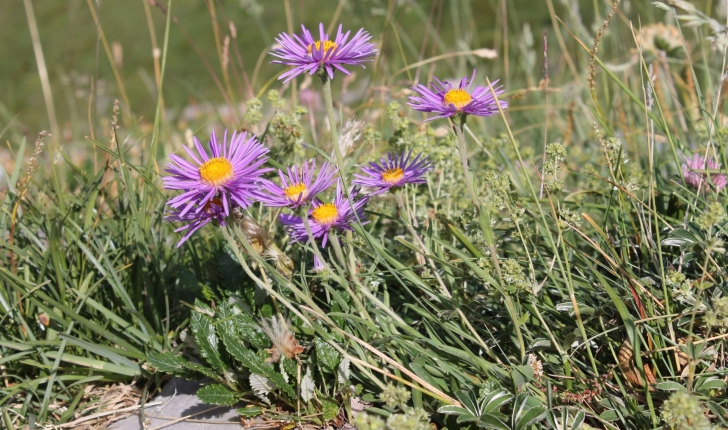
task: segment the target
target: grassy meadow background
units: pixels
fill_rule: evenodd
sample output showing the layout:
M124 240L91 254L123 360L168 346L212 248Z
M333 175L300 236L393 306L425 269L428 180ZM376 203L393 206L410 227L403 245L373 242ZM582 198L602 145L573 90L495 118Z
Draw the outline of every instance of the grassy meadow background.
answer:
M726 1L669 1L661 8L648 1L578 0L89 0L43 1L0 1L0 250L0 421L5 428L104 428L115 410L137 411L139 403L150 402L169 374L210 378L219 391L199 395L205 402L227 404L242 400L254 406L240 416L264 416L286 423L396 429L443 428L565 429L722 428L728 425L726 407L728 304L726 189L692 188L682 180L687 156L711 154L724 168L704 173L708 179L726 173ZM380 52L373 63L333 79L337 126L349 140L342 170L349 179L362 164L394 151L421 151L435 163L426 185L406 188L404 211L388 193L368 204L368 223L342 239L342 248L330 250L331 273L312 273L310 249L292 244L271 210L255 205L247 214L266 234L247 227L205 228L179 249L174 225L164 222L165 203L173 194L161 188L164 165L196 136L205 143L211 130L249 130L271 148L272 166L295 164L333 150L319 79L300 77L285 86L275 79L285 70L267 55L277 34L319 24L369 31ZM478 86L499 79L509 108L490 118L469 117L466 130L470 164L483 207L478 214L467 197L457 144L449 121L422 122L428 117L405 106L413 84L469 76L475 67ZM265 321L281 314L306 352L289 367L260 367L269 343ZM351 410L360 399L373 405L356 420ZM262 391L249 378L262 373L270 384ZM315 389L300 384L307 371L315 376ZM235 338L258 358L235 348ZM194 365L171 356L193 357Z

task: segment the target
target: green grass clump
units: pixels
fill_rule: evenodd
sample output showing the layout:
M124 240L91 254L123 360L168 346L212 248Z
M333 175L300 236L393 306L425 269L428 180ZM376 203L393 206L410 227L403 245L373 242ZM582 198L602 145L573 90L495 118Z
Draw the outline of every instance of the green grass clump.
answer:
M350 77L336 74L330 107L316 75L281 86L275 79L283 70L266 64L269 47L229 25L241 11L215 1L195 14L173 1L140 8L149 19L155 51L143 73L152 102L141 108L103 39L96 62L103 65L84 93L66 92L67 110L52 105L63 72L40 73L51 136L41 133L31 148L23 119L0 105L0 135L8 141L6 172L0 175L0 417L5 427L69 424L109 408L85 388L110 389L123 383L139 388L144 402L160 388L168 374L206 381L197 393L202 402L230 406L244 401L239 415L297 423L378 429L471 428L521 429L544 428L574 429L717 428L728 426L727 400L728 277L726 191L719 179L726 174L728 127L724 120L725 12L711 2L666 1L655 5L597 1L587 10L574 0L520 7L521 2L336 2L327 12L355 30L365 26L381 52L374 62ZM270 168L299 164L312 157L337 163L347 184L362 164L405 149L428 156L434 165L425 184L371 198L365 218L322 250L292 242L277 218L281 211L255 204L218 226L209 224L178 249L178 226L164 221L165 202L174 195L160 186L169 154L186 155L182 147L223 128L251 131L271 150ZM427 117L405 106L413 83L470 75L476 66L479 86L500 77L509 107L490 117L423 122ZM277 7L241 2L263 41L311 19L311 9L287 0ZM188 83L174 74L189 63L178 41L212 37L211 49L192 48L203 67ZM691 168L687 159L696 153L722 164L715 169ZM91 83L103 78L116 82L104 91L122 102L105 101ZM207 25L186 40L190 16L205 16ZM495 25L484 31L477 10L491 9ZM24 5L29 27L42 30L28 2ZM93 16L105 10L89 1L89 28L97 29ZM41 58L40 41L32 29L29 49ZM327 268L312 271L314 253L321 253ZM482 47L494 47L500 57L492 60Z

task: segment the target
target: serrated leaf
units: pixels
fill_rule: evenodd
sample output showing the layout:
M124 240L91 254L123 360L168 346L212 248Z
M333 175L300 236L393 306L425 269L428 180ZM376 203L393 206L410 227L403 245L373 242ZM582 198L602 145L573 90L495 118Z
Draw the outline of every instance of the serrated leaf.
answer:
M237 394L221 384L211 384L213 385L208 385L201 388L197 391L197 396L202 402L210 404L232 406L237 400Z
M233 333L235 338L241 339L257 349L266 348L270 345L270 341L257 322L251 316L235 307L233 303L225 302L220 305L218 309L218 314L221 322L217 325L223 324L226 331Z
M271 403L267 396L270 392L276 389L276 385L268 378L262 375L252 373L249 377L250 386L258 397L262 400L269 404Z
M336 401L330 398L324 398L322 401L322 405L323 419L325 423L332 420L338 416L340 408Z
M220 332L224 344L230 354L246 368L250 371L266 377L287 394L290 398L296 398L295 390L284 380L283 376L252 351L245 348L239 340L235 338L225 325Z
M147 356L147 360L150 365L161 372L179 376L183 376L187 374L187 370L186 366L187 360L178 353L172 352L158 352L152 351Z
M339 384L344 384L348 382L350 378L350 361L348 358L344 358L339 364L337 372L337 376Z
M313 397L315 389L315 384L312 377L311 372L311 367L309 366L304 377L302 378L300 390L302 399L307 403L310 402Z
M219 374L207 367L199 363L192 362L190 361L186 361L185 366L189 370L203 375L211 379L215 380L219 379Z
M162 372L191 379L196 375L201 375L216 380L219 375L214 371L201 364L186 360L181 354L169 351L161 353L157 352L150 352L147 356L147 360L151 366Z
M243 408L236 409L236 413L239 415L248 418L252 418L260 415L263 413L263 409L259 407L255 407L250 406Z
M326 372L332 373L336 371L340 358L339 354L336 349L321 339L317 338L314 340L316 351L316 356L319 364Z
M213 319L206 314L213 311L197 299L194 305L202 311L192 310L190 325L195 337L198 346L199 346L201 355L213 369L220 373L224 372L226 367L222 360L218 350L218 340Z

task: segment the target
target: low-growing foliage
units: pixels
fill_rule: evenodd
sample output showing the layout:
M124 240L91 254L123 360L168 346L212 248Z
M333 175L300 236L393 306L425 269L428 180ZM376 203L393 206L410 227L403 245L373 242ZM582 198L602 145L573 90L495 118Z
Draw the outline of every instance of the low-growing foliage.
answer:
M498 63L478 38L476 2L450 2L454 28L443 33L436 1L429 17L419 2L340 2L336 15L348 24L288 35L276 20L276 46L263 48L251 79L238 49L238 28L209 1L221 70L205 64L226 105L178 113L163 102L170 34L184 29L170 2L149 2L166 21L164 42L156 57L156 113L152 124L134 117L125 102L110 109L110 131L89 123L94 154L78 162L59 147L59 136L40 135L32 151L4 109L14 166L0 173L0 363L2 422L8 429L41 424L70 426L92 414L86 387L130 383L152 396L171 375L200 381L199 401L236 409L242 420L271 420L282 425L394 430L439 428L552 429L722 428L728 425L726 342L728 337L726 139L724 95L726 30L716 5L673 0L642 5L635 2L594 2L594 23L575 1L550 2L516 11L515 2L498 2ZM544 21L558 26L544 35L542 51L534 35L537 21L518 16L542 8ZM426 25L422 48L402 20L414 19ZM242 6L265 29L261 3L245 1ZM270 52L278 70L262 64ZM300 18L285 7L290 26Z

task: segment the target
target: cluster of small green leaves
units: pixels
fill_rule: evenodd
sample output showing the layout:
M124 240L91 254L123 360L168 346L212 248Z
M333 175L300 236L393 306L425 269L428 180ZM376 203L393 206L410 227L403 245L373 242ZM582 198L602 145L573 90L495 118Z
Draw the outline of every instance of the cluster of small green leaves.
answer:
M212 308L197 300L191 313L190 327L192 335L188 334L185 343L192 343L200 356L184 356L184 343L175 350L150 353L147 358L149 363L158 371L185 378L199 380L206 377L213 381L198 390L197 395L202 402L230 406L243 401L249 405L239 410L240 415L251 417L264 414L268 417L288 421L297 420L301 415L322 417L318 424L334 419L339 412L341 403L352 398L349 364L332 346L318 338L314 339L306 353L296 349L297 343L285 320L275 316L267 322L258 323L240 300L231 298ZM280 342L288 342L293 349L290 354L275 349L281 347ZM281 405L286 405L285 410L281 410Z

